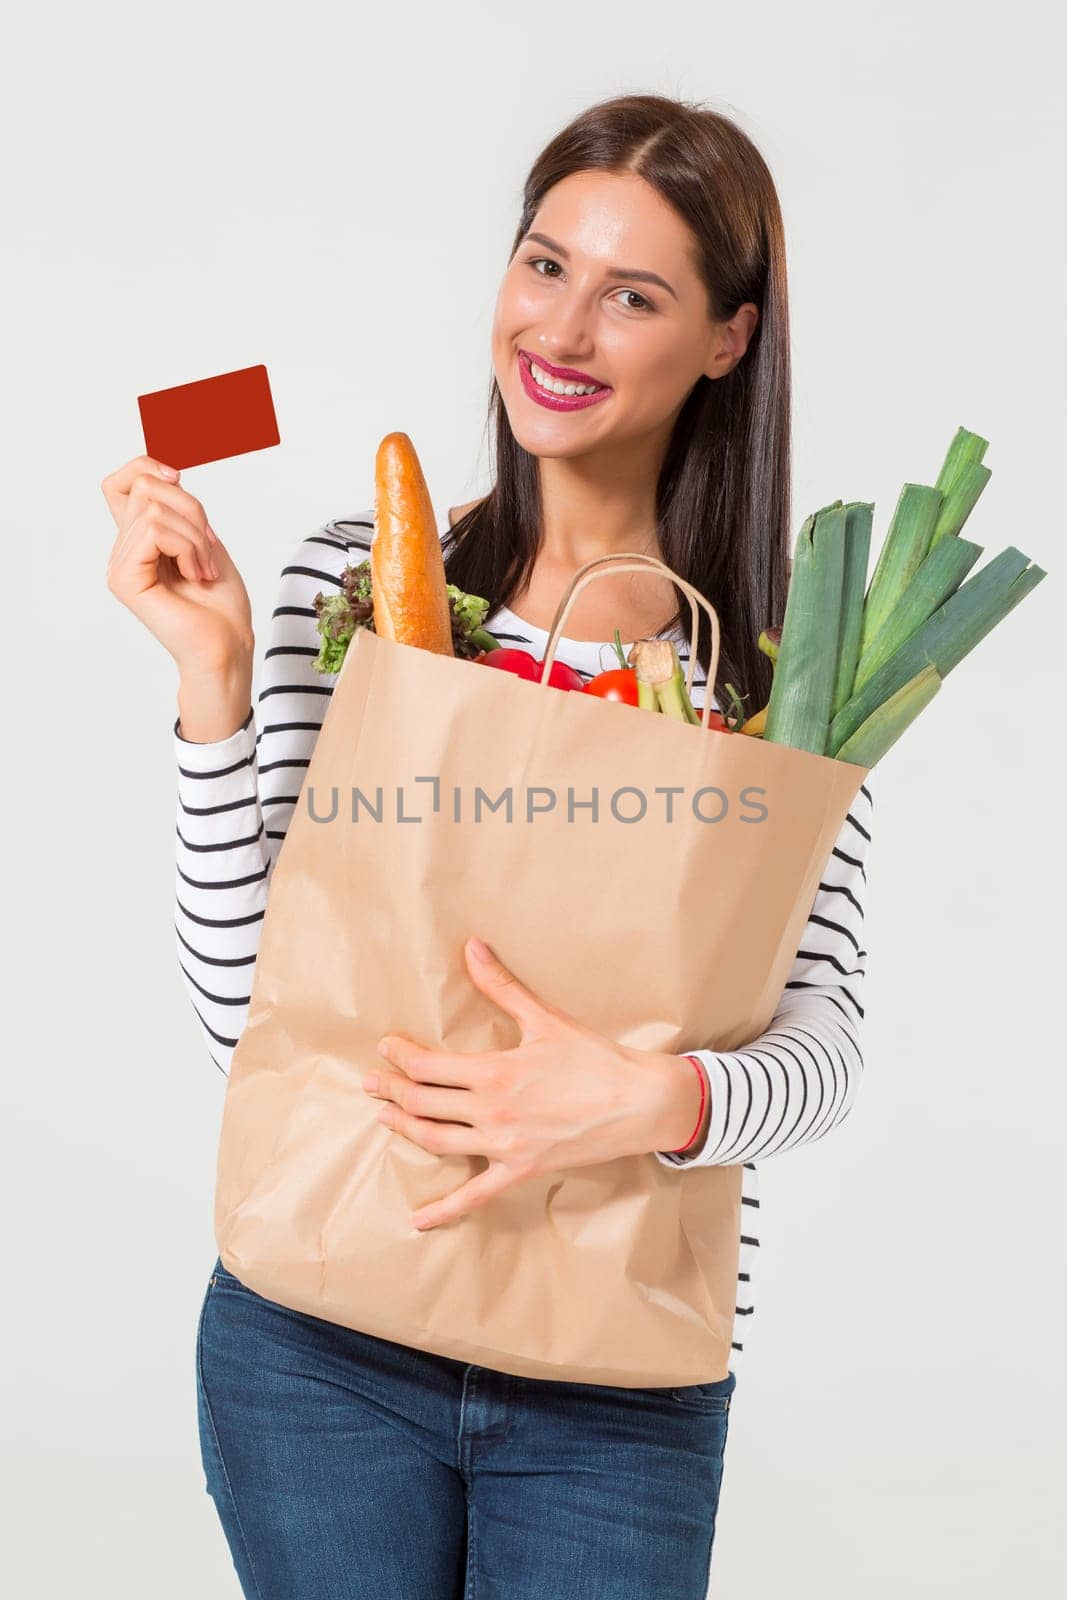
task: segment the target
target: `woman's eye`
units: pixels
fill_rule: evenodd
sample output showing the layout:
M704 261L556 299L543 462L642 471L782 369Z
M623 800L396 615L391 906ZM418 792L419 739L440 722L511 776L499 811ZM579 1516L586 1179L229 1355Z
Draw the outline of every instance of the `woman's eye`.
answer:
M625 288L621 293L634 296L642 303L638 306L631 305L628 309L639 310L650 310L654 309L649 301L637 292Z
M620 294L633 296L640 304L628 304L627 309L637 311L654 311L655 307L642 295L635 291L628 289L622 289ZM549 258L528 258L528 264L537 272L540 266L559 268L559 263ZM555 276L556 274L549 274L538 272L539 276Z

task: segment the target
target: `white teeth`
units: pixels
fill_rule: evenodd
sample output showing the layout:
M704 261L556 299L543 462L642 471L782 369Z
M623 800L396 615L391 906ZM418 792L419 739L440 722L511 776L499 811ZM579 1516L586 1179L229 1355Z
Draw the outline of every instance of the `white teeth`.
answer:
M531 361L530 366L531 373L539 386L552 393L559 395L582 395L597 392L603 385L584 385L552 379Z

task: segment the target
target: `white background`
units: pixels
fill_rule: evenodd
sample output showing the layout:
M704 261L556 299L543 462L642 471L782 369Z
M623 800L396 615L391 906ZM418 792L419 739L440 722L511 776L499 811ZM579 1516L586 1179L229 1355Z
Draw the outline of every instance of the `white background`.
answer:
M175 667L104 585L113 531L99 479L142 449L136 394L265 361L280 421L281 447L185 473L244 573L263 640L280 568L305 532L371 504L374 448L387 430L411 433L441 513L485 490L489 322L528 167L547 138L593 99L635 89L704 100L738 119L771 163L786 217L795 365L795 520L832 498L876 500L876 549L904 479L931 482L959 423L988 437L992 479L966 532L993 553L1014 543L1051 575L965 662L881 767L870 864L865 1087L840 1133L763 1165L758 1299L733 1409L711 1587L716 1600L1046 1597L1062 1591L1063 1406L1063 1063L1051 1006L1060 977L1061 718L1052 623L1063 559L1063 29L1043 5L665 4L473 5L440 7L235 6L24 8L0 69L5 167L5 740L7 1001L4 1289L8 1299L5 1587L18 1596L225 1597L239 1592L198 1459L193 1362L195 1325L214 1252L210 1210L223 1081L205 1054L176 963L172 930Z

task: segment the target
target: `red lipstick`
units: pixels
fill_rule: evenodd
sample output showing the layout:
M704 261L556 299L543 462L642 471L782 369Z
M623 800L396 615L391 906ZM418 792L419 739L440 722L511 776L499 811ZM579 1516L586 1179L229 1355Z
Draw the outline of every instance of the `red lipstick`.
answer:
M582 409L602 401L613 392L610 386L603 386L590 395L558 395L539 387L530 370L531 356L525 350L518 350L518 360L521 381L525 392L533 399L547 409L558 411L569 411ZM595 383L599 381L590 375L574 369L556 367L538 357L536 365L549 376L565 382L586 383Z

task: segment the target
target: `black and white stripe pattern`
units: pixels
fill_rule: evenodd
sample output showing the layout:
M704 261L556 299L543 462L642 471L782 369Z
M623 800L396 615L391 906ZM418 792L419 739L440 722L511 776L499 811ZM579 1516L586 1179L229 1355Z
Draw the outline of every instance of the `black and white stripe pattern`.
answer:
M365 559L373 529L373 511L325 525L303 540L282 572L257 703L231 737L203 745L187 741L173 725L178 781L176 861L176 945L182 976L212 1060L225 1075L247 1018L253 974L272 870L280 852L336 679L311 668L319 646L313 602L316 593L337 591L344 565ZM742 1220L733 1360L736 1369L753 1307L751 1280L759 1241L757 1160L820 1138L843 1121L854 1103L862 1072L862 985L866 958L862 934L872 804L869 779L858 793L823 875L790 977L768 1030L739 1052L694 1051L707 1071L711 1094L710 1126L703 1147L685 1157L656 1152L656 1160L680 1172L690 1166L742 1164ZM558 656L587 679L615 662L611 646L561 639ZM501 607L485 623L501 642L536 650L545 637ZM698 671L693 683L693 705L703 706L704 680ZM687 643L678 641L679 657L688 661Z

